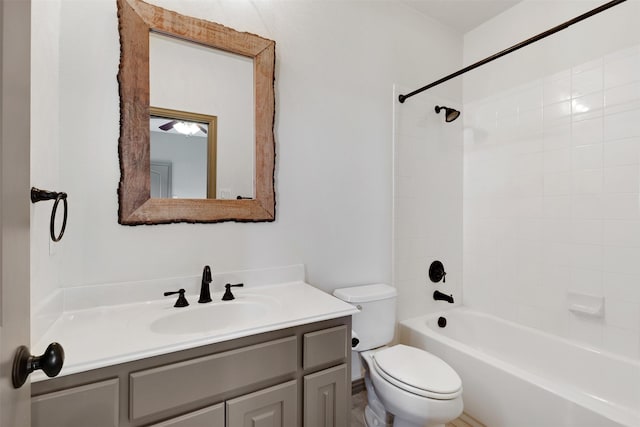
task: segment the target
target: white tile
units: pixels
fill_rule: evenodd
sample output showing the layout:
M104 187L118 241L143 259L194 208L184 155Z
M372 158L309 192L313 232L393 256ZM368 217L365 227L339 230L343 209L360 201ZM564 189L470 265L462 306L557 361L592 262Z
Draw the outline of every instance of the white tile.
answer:
M572 123L572 133L571 137L573 146L578 146L599 143L603 141L603 119L600 117L586 120L576 121Z
M640 159L640 137L630 138L608 141L603 145L604 149L604 166L616 166L634 164L638 164Z
M604 275L604 294L606 298L619 299L631 303L640 304L640 277L635 275L615 272L606 272Z
M567 118L571 115L572 111L571 101L563 101L558 103L553 104L545 105L543 109L543 119L546 125L548 123L552 124L557 121L563 119Z
M609 298L605 300L605 320L607 325L623 328L636 331L640 331L640 304L632 303L617 299Z
M582 194L598 194L602 192L603 184L603 173L602 169L581 169L573 171L572 176L572 188L573 194L579 195Z
M543 239L543 233L545 224L544 220L540 219L532 218L522 219L519 221L518 234L518 238L527 240L531 240L538 241Z
M541 109L543 104L543 85L542 81L538 80L522 87L513 95L519 112L535 109Z
M604 95L602 91L598 91L591 94L575 98L573 98L571 102L572 118L573 121L583 120L601 115L604 104Z
M518 115L518 123L517 134L519 138L527 137L533 134L539 133L543 131L543 113L542 108L537 108L537 109L521 111Z
M640 80L640 55L632 55L617 58L606 61L604 67L604 80L606 88L627 84L635 81Z
M610 220L604 220L603 243L610 246L629 246L640 247L640 221Z
M572 213L572 200L570 196L545 196L543 199L543 212L544 218L551 219L557 219L570 218Z
M603 144L599 143L586 145L581 145L573 148L572 156L573 168L576 169L601 169L603 165Z
M572 245L568 243L554 242L548 242L550 243L545 243L544 248L543 259L545 265L554 266L565 267L570 268L572 259L571 258L571 251Z
M637 194L603 194L602 199L602 204L604 216L605 219L624 219L635 220L640 219L640 200Z
M546 330L550 321L549 319L548 312L539 308L528 306L530 305L518 304L517 318L517 322L529 327L541 330Z
M571 262L571 266L577 269L598 270L602 269L603 263L603 247L600 245L592 245L572 244L570 256Z
M544 218L543 209L543 196L534 196L532 197L518 197L518 218Z
M582 195L574 195L571 200L571 217L574 219L599 219L603 218L603 205L602 196L599 194L586 194Z
M640 179L640 172L638 164L633 165L619 166L607 168L604 169L604 192L609 193L637 193L640 189L639 181Z
M592 68L581 70L574 69L574 73L572 75L572 97L575 98L598 91L601 91L603 87L603 71L602 62L600 59L597 64L589 64Z
M544 151L543 167L545 172L555 173L566 172L571 171L571 149L567 147L567 148L556 149L552 150Z
M518 185L518 196L523 197L529 198L543 195L544 185L543 175L540 173L535 174L525 175L519 176L517 181Z
M564 243L566 244L574 242L572 231L572 221L569 219L545 219L543 233L544 241L548 243Z
M603 295L603 278L602 271L598 270L573 268L571 271L571 281L568 290L574 292L597 296Z
M599 319L595 319L577 314L570 313L569 316L568 328L570 337L591 346L599 348L602 346L603 338L603 324Z
M604 261L603 268L605 272L611 272L640 276L640 263L637 261L640 260L640 248L634 247L604 246Z
M609 114L616 111L615 109L625 109L638 108L640 101L640 81L607 89L604 94L605 106L605 114Z
M568 100L571 96L571 75L570 70L565 70L561 72L545 78L543 82L543 101L545 105Z
M538 173L543 170L543 162L544 154L541 150L540 152L523 154L516 154L514 155L517 160L518 169L518 173L523 174L529 174Z
M603 241L603 220L581 220L577 219L572 221L570 226L571 230L571 242L577 244L602 245Z
M552 125L545 125L543 133L543 142L544 150L551 150L566 147L571 145L571 123L568 121Z
M559 173L545 173L544 178L544 196L553 196L568 195L571 193L572 181L572 176L570 172L563 172Z
M635 331L608 326L604 328L603 337L603 348L608 351L635 359L640 358L640 335Z
M606 115L604 118L604 140L606 141L618 139L636 137L640 136L640 109L635 109L615 114Z

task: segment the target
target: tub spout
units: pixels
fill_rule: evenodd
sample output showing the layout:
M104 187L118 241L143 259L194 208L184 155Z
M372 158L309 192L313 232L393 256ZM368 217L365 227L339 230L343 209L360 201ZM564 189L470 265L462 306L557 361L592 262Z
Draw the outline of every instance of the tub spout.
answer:
M437 290L433 293L433 296L434 300L441 300L446 301L449 303L454 303L454 299L452 295L447 295Z

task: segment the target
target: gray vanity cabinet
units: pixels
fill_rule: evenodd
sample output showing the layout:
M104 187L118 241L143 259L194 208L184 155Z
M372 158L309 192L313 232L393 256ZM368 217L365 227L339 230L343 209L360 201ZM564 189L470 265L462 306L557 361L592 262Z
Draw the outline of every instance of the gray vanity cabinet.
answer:
M259 426L290 427L347 427L350 414L350 347L351 317L343 317L246 337L37 382L32 384L32 427L236 427Z

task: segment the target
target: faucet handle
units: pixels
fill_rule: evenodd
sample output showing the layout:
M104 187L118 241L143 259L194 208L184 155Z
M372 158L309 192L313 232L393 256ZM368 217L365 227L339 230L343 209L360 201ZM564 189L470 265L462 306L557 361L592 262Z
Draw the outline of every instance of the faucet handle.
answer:
M172 295L179 294L179 296L175 304L174 303L174 307L184 307L189 305L189 304L184 295L185 293L185 289L180 289L177 291L172 291L164 292L164 296L168 296Z
M230 288L233 287L244 287L243 283L236 284L232 285L228 282L225 286L225 292L222 298L223 301L226 301L235 299L234 295L232 293Z

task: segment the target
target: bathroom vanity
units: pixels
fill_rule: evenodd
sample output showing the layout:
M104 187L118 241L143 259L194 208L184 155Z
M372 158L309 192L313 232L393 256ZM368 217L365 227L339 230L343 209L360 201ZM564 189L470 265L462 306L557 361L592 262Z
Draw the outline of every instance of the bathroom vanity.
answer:
M304 426L348 426L350 417L350 360L351 316L357 309L303 282L294 282L272 286L247 287L238 291L234 302L215 302L209 307L195 303L185 308L175 308L171 299L65 313L42 338L46 342L58 336L67 356L61 376L49 379L40 374L32 377L32 426L38 427L105 427L164 426L187 427L239 427L247 425ZM260 316L221 327L209 333L201 330L184 332L190 320L181 324L181 319L199 319L201 311L214 320L219 309L241 310L248 305L252 311L260 308L251 304L270 295L278 305L275 310L259 312ZM112 331L130 330L120 337L101 329L105 324ZM168 329L163 322L168 317L178 329ZM137 313L138 322L132 323L129 313ZM90 316L110 321L90 320ZM139 321L149 317L149 322Z
M248 420L282 426L348 426L350 409L350 316L247 337L38 382L32 385L32 414L34 427L57 426L86 427L89 420L94 427L147 425L184 427L191 426L229 427L244 426Z

